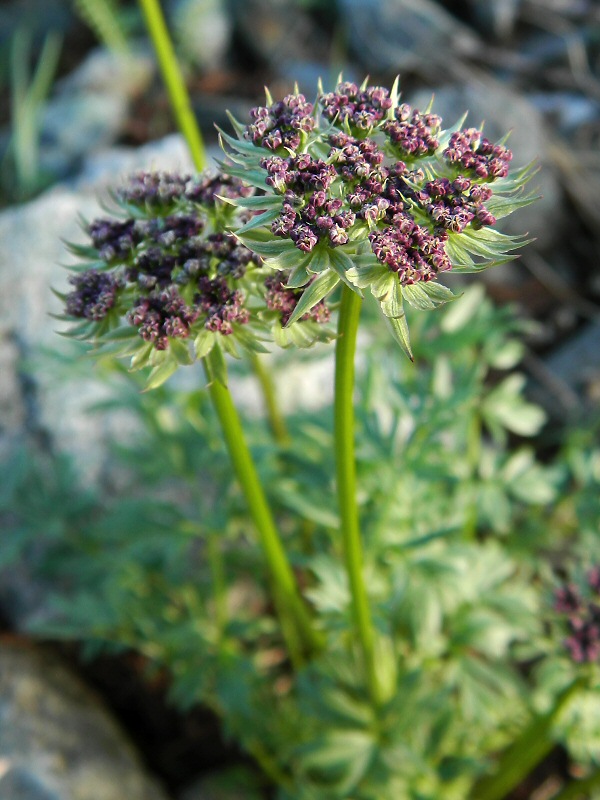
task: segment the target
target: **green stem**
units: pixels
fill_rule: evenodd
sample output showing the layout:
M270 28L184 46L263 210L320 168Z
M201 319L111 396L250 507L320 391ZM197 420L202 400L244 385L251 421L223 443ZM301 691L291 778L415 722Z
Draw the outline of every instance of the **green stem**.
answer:
M241 485L250 513L258 532L260 541L267 563L274 590L274 597L291 655L297 663L301 663L303 655L321 647L321 638L314 628L307 608L300 594L294 575L275 525L265 494L245 439L241 423L228 389L213 375L223 367L215 363L219 358L213 351L205 358L205 366L209 382L209 390L214 407L217 413L237 478Z
M280 445L285 445L289 444L289 437L284 418L278 406L274 383L271 375L260 356L253 354L251 357L251 361L254 372L261 388L268 421L275 441Z
M483 778L476 782L469 796L474 800L501 800L524 780L531 772L550 752L555 745L551 734L554 721L561 710L576 691L582 687L582 681L577 679L559 694L553 707L547 714L535 717L516 740L503 752L497 764L494 774Z
M159 0L139 0L149 33L152 40L161 72L178 126L188 145L194 165L200 171L206 168L207 160L203 140L194 115L189 95L178 64Z
M596 771L591 775L586 778L573 781L568 784L557 794L552 797L551 800L580 800L594 789L600 786L600 771Z
M344 285L342 292L336 347L334 421L337 487L344 558L351 593L353 621L361 649L366 677L372 700L378 706L381 702L381 695L377 678L375 656L375 640L368 598L362 570L364 562L360 534L359 517L356 496L356 471L354 447L354 410L353 403L354 381L354 360L358 325L361 307L361 298L354 292Z

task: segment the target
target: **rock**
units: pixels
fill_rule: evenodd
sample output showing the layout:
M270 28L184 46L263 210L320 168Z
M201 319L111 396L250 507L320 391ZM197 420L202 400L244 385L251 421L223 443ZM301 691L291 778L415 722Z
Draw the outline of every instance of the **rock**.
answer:
M469 112L465 125L479 127L483 121L485 136L494 142L510 131L507 144L514 152L513 166L520 167L535 161L541 168L529 185L536 195L542 195L538 200L502 222L502 229L509 233L520 234L527 232L530 237L535 238L539 249L549 248L561 238L567 221L558 180L552 166L549 143L543 119L535 107L522 96L492 79L488 79L466 84L445 86L426 92L420 92L406 97L408 102L420 108L427 107L433 96L433 110L442 116L445 127L453 125L465 111Z
M80 358L83 352L55 333L62 326L48 314L61 312L61 303L50 290L68 290L67 273L59 264L73 262L64 241L83 241L79 216L90 219L103 214L99 201L107 198L107 187L114 186L131 171L141 168L172 169L187 171L191 168L185 147L178 136L171 136L159 143L135 150L122 148L89 158L77 180L53 188L29 203L7 209L0 214L0 338L3 342L2 357L3 375L0 392L0 450L7 439L14 441L47 429L62 450L73 454L83 479L92 480L101 474L106 456L105 440L108 435L126 431L127 421L121 416L97 414L91 419L85 408L92 402L107 396L106 388L89 369L76 383L59 379L57 371L65 369L64 359ZM45 347L62 355L62 359L41 358L41 350ZM36 360L35 374L22 368L24 360Z
M233 28L233 21L226 9L224 0L174 0L169 14L178 49L186 60L203 71L215 71L224 67Z
M293 82L297 81L302 91L306 91L312 97L315 90L314 74L327 75L330 69L323 57L323 53L327 52L328 44L324 34L307 13L295 3L289 3L285 0L231 0L231 6L236 26L245 43L259 58L267 63L275 72ZM303 85L302 80L311 81Z
M367 71L395 72L418 68L429 74L433 65L439 71L440 65L447 70L449 59L476 52L480 47L476 34L432 0L340 0L340 17L344 19L349 30L351 48Z
M166 800L166 795L157 782L144 772L134 748L97 697L53 655L42 649L1 642L0 647L0 795L3 800L137 800Z
M556 381L569 389L574 397L582 401L582 407L592 408L600 399L600 322L592 321L587 324L554 353L545 359L544 363L546 368Z
M523 0L468 0L471 11L471 17L480 31L487 36L492 36L498 39L507 39L512 33L516 23Z
M66 177L79 170L87 155L113 144L124 130L128 120L130 102L148 87L154 73L154 62L147 53L136 51L126 54L119 54L100 48L90 53L75 72L58 82L54 94L43 107L39 127L39 171L46 184ZM0 140L8 142L9 132L0 133Z

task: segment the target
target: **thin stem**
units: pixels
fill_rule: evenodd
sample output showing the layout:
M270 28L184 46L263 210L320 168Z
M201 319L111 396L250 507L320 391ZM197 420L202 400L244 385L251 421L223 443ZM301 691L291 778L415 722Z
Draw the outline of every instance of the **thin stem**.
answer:
M368 598L362 570L364 562L360 534L358 507L356 499L356 471L354 447L354 410L353 403L355 346L362 299L345 285L342 292L338 326L338 337L336 345L334 423L337 487L341 526L341 532L345 563L351 592L353 621L360 644L368 684L372 700L378 706L381 701L375 659L375 640Z
M214 360L218 357L211 353L205 360L205 366L209 380L209 390L214 407L217 413L236 475L241 485L250 513L258 532L260 541L267 563L274 590L274 597L290 652L299 664L302 660L302 655L320 648L321 639L313 625L306 606L299 592L296 580L275 525L267 500L244 436L240 420L228 389L217 379L213 377L215 369Z
M575 692L582 688L583 683L582 679L577 679L559 694L551 710L544 715L535 717L516 740L503 752L498 761L494 774L483 778L476 782L469 795L474 800L501 800L524 780L531 772L551 751L555 744L551 734L554 721L559 713Z
M289 436L284 418L278 406L274 382L270 373L260 356L253 354L251 357L251 361L254 372L261 388L268 421L274 438L277 443L281 445L285 445L289 443Z
M207 162L205 149L202 137L194 115L189 95L178 64L159 0L139 0L150 36L152 40L161 72L178 126L188 145L194 165L200 171L206 168Z

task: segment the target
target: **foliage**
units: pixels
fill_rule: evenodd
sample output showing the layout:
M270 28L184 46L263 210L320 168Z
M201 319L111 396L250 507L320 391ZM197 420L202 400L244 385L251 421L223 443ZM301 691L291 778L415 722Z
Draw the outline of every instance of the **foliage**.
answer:
M2 187L9 197L17 201L21 201L30 197L46 185L49 181L40 168L39 157L39 128L43 106L53 82L61 49L61 37L56 33L49 33L44 40L33 75L30 75L29 63L32 55L31 32L23 27L14 34L10 48L10 86L12 127L8 150L4 158Z
M306 592L328 646L297 673L290 669L265 588L264 568L205 393L164 387L140 394L141 380L119 368L111 376L114 398L107 407L127 408L141 435L113 446L127 476L119 492L107 498L81 488L64 460L51 469L22 460L10 480L2 480L2 512L12 521L3 563L35 550L39 572L64 589L55 593L53 618L38 632L85 640L92 646L134 648L172 673L172 699L183 708L203 702L222 715L226 731L240 740L281 788L279 798L466 798L493 758L548 707L579 674L548 627L552 617L552 561L560 559L577 526L597 538L598 452L576 432L552 462L539 462L529 441L542 427L544 414L523 397L523 382L515 380L522 324L507 310L495 310L476 286L445 311L412 319L417 367L399 360L381 332L377 316L367 309L365 347L357 387L357 456L367 584L378 636L378 664L388 697L382 709L374 710L360 672L360 653L350 631L348 582L341 562L335 506L326 496L332 489L332 409L309 413L298 410L288 419L292 443L275 448L262 421L246 421L246 431L288 549L307 580ZM597 717L589 712L597 677L564 705L551 734L582 762L591 764L600 756ZM320 355L306 355L306 369Z

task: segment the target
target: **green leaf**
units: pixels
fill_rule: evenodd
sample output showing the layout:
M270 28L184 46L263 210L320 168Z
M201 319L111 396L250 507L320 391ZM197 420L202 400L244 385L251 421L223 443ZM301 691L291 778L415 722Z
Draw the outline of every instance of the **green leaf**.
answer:
M410 360L414 362L414 357L411 349L410 342L408 324L405 315L393 318L385 316L385 318L393 333L394 337Z
M254 237L255 231L251 231L240 236L234 234L240 241L250 249L260 255L266 257L274 256L277 257L287 253L296 252L301 253L290 240L273 240L265 241L259 237Z
M197 335L194 340L194 350L196 359L204 358L211 350L215 341L215 337L214 333L206 329L202 329Z
M156 366L152 369L147 380L144 391L149 391L158 387L161 385L173 375L179 366L177 362L174 358L169 358Z
M327 270L314 280L303 293L287 324L288 326L295 322L307 313L319 302L334 289L340 280L336 273Z
M403 287L403 295L412 306L419 309L433 309L450 301L457 299L458 295L453 294L451 290L442 284L440 284L435 281L429 282L421 282L409 285Z
M382 294L379 293L381 289L378 288L378 294L376 295L380 303L382 310L386 317L395 318L399 318L404 316L403 303L403 295L404 287L401 287L398 279L396 275L390 274L391 280L387 279L381 281L381 287L385 286L387 290ZM379 287L379 283L373 286Z
M354 268L354 264L351 258L339 248L334 249L329 251L331 268L335 271L342 281L353 291L362 296L360 291L357 292L357 286L348 278L348 272Z
M236 231L236 235L241 238L245 234L250 231L267 225L278 217L280 212L278 209L270 209L254 216L240 228Z
M219 199L226 203L242 209L251 210L265 210L277 208L281 210L282 202L282 197L278 195L254 195L250 197L239 197L231 198L219 196Z
M227 388L227 368L223 352L221 347L220 342L215 342L215 346L211 350L209 356L206 361L210 382L217 381Z
M377 747L371 733L361 730L340 730L327 733L321 741L317 742L311 752L306 753L301 760L303 769L313 781L324 782L337 797L344 798L351 796L357 785L367 772L377 751Z
M169 338L169 347L172 357L174 357L178 364L183 365L191 365L193 361L190 351L189 343L176 338Z
M288 277L285 285L289 288L299 288L305 286L310 281L312 277L306 268L305 263L299 263L292 271Z
M329 269L330 265L329 251L324 245L318 245L310 252L310 257L306 265L307 272L308 271L315 274L323 273Z

